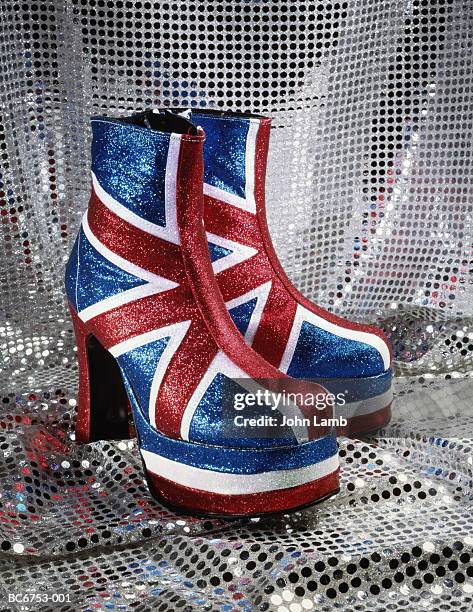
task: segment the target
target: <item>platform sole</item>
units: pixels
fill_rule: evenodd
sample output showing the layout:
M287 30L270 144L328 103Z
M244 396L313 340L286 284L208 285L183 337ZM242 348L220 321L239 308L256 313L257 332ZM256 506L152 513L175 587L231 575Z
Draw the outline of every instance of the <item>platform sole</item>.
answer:
M309 505L336 493L338 489L339 462L337 454L317 463L297 468L254 473L242 473L215 471L170 460L142 449L141 452L150 491L154 497L165 505L195 514L227 516L250 516L272 513L282 512ZM266 451L252 451L260 454Z
M184 487L155 474L147 472L146 476L149 490L153 497L160 503L173 511L197 517L207 517L233 519L275 515L283 513L295 512L321 503L331 498L339 492L339 469L320 479L298 486L261 493L255 493L244 495L224 495L202 491L194 488Z
M128 421L131 409L146 477L151 493L159 502L189 514L234 516L250 516L288 511L318 502L336 493L338 489L339 477L338 446L333 433L299 444L286 444L268 441L257 447L238 446L240 439L236 439L233 446L205 444L167 436L152 427L142 411L131 384L115 359L94 339L71 308L78 343L80 376L79 405L76 438L78 442L85 443L100 439L127 438L130 433Z
M243 448L215 446L170 438L151 428L138 406L131 390L125 379L125 384L128 388L138 435L140 451L150 492L160 503L188 514L211 516L251 516L288 511L315 503L336 493L339 487L339 470L338 447L335 436L328 436L297 445L262 448Z

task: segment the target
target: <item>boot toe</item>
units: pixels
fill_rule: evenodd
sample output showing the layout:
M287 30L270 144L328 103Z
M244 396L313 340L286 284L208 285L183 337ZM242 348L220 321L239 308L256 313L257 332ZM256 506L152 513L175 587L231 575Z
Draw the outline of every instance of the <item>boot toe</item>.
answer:
M382 337L374 333L362 332L363 341L340 336L305 321L301 328L287 372L291 376L297 378L340 378L367 377L379 375L390 368L390 358L389 347Z

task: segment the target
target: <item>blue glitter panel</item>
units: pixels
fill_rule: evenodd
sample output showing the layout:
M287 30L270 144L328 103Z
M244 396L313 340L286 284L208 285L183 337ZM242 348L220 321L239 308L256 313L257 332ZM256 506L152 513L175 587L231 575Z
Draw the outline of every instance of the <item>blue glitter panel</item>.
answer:
M194 413L191 423L189 433L189 440L195 442L218 444L222 437L222 374L217 374L207 389L203 397L199 403Z
M168 343L170 338L166 337L149 343L129 351L117 357L118 362L128 381L137 397L142 410L143 414L148 415L148 410L151 386L156 369L160 359Z
M241 414L233 408L233 396L237 393L247 393L245 389L221 373L215 376L195 410L191 423L189 434L189 440L193 442L230 447L259 448L289 445L297 444L297 440L289 427L277 427L272 435L260 437L261 427L242 427L234 424L234 418ZM274 416L274 411L269 407L262 406L254 409L247 416L256 417L265 415L269 417ZM227 394L228 402L224 402L223 393Z
M245 169L246 157L246 140L250 123L245 119L235 119L209 116L196 113L192 117L193 122L204 129L206 136L204 151L204 181L213 186L240 197L244 198L246 177Z
M249 301L233 308L228 311L233 320L236 326L242 335L246 333L254 310L256 306L258 298L254 298Z
M384 372L384 365L380 353L373 347L365 343L342 338L319 328L306 321L302 325L293 358L287 372L289 376L296 378L350 377L373 376Z
M165 174L170 135L139 127L103 119L93 119L92 124L93 139L92 144L92 169L103 189L113 198L139 216L151 222L164 227L166 223L165 212Z
M212 263L225 257L233 253L233 251L220 246L209 242L208 244L209 252Z
M75 288L76 279L66 280L70 284L66 291L77 294L77 302L74 298L74 304L79 311L102 300L132 288L145 284L148 282L140 279L116 266L100 254L90 243L81 228L78 236L79 254L79 266L80 272L77 292ZM71 255L71 273L78 268L73 265Z

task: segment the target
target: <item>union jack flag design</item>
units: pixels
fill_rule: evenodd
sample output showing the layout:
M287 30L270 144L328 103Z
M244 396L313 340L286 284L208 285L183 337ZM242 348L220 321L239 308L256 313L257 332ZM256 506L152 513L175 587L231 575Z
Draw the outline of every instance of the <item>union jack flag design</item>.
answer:
M79 442L92 440L91 423L92 399L88 339L93 336L115 361L131 404L148 481L155 494L170 504L204 513L245 514L282 510L310 503L337 490L338 466L336 442L332 433L314 439L310 432L289 431L289 440L256 439L226 440L221 431L221 379L277 378L283 375L251 350L243 341L231 321L214 280L209 257L209 247L215 267L221 273L246 260L253 248L236 240L216 238L208 248L202 224L202 147L204 135L183 119L183 133L152 130L137 122L99 118L92 120L92 194L66 268L66 288L77 336L81 380L77 432Z
M349 426L338 433L357 433L381 427L390 419L392 397L391 348L383 332L376 327L350 322L334 315L310 302L295 289L284 272L274 251L267 227L265 208L265 177L271 122L269 118L235 115L209 111L192 112L192 121L203 127L207 136L204 151L205 224L214 270L221 292L234 321L249 345L279 370L295 378L324 380L328 389L335 391L344 390L347 395L345 405L338 414L348 416Z

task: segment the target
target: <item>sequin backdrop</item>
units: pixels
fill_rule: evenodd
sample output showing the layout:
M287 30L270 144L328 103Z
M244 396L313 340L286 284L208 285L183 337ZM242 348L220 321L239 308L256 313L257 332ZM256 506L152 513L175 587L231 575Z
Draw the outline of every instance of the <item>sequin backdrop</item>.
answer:
M0 604L4 610L290 610L471 610L473 606L471 511L472 483L472 249L473 107L472 48L473 4L468 0L366 0L290 2L259 0L216 2L167 2L86 0L26 1L0 1L0 224L0 332L2 409L0 415ZM77 373L71 325L66 315L62 285L63 267L88 196L89 116L96 113L118 114L155 105L189 105L254 111L274 116L268 184L269 221L276 248L289 275L303 292L325 306L358 320L378 320L390 334L395 347L397 382L393 424L369 440L341 440L343 479L340 496L318 508L261 522L192 520L161 509L147 494L134 442L100 443L76 448L72 442ZM40 603L11 601L12 596L35 593L64 599Z

